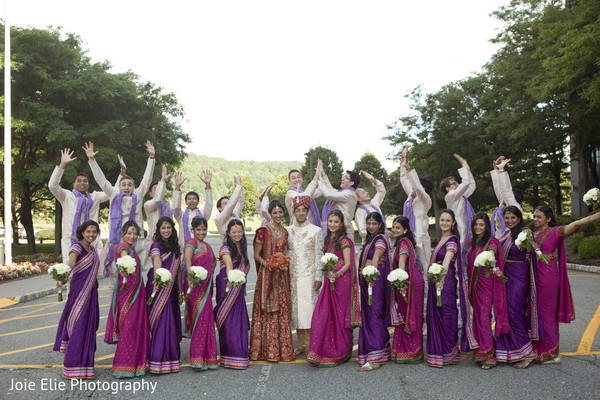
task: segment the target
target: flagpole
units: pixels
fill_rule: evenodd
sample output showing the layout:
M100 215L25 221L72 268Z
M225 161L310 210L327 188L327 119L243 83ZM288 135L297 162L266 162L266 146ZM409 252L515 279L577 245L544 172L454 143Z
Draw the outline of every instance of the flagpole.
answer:
M11 150L12 146L11 137L11 64L10 41L10 26L8 18L8 0L5 0L5 52L4 56L5 60L4 71L4 95L5 101L4 124L5 128L4 133L4 212L5 238L5 265L12 265L12 258L11 209L12 199L11 186L12 182L11 165Z

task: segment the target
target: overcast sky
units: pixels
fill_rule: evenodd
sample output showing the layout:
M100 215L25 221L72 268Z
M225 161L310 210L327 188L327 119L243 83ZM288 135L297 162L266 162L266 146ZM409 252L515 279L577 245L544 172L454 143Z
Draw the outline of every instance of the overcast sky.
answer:
M93 61L109 60L115 73L130 70L170 92L174 92L187 112L182 127L194 140L188 151L235 160L303 160L305 152L312 146L327 146L338 153L346 168L350 168L367 151L374 153L391 173L397 166L385 158L393 150L382 137L390 132L384 126L410 111L404 95L421 83L428 93L479 70L497 49L489 42L501 24L488 15L509 0L437 0L405 1L304 0L300 1L274 0L185 1L123 0L88 1L80 0L6 0L10 24L26 27L62 26L64 31L79 34Z

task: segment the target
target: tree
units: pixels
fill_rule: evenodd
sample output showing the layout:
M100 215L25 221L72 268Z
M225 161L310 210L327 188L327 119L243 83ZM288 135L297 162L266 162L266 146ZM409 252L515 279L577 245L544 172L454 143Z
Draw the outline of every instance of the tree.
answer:
M109 74L109 62L92 63L82 48L80 39L74 34L62 34L59 29L42 30L11 27L12 67L13 90L12 94L13 186L15 221L21 222L27 233L29 253L35 252L32 212L52 197L46 187L51 171L58 162L60 148L69 147L76 150L77 158L65 173L65 182L70 182L77 171L89 171L83 151L79 150L84 142L92 141L99 152L97 159L109 180L115 180L119 170L116 158L117 152L125 157L129 174L135 177L142 176L146 161L145 140L152 141L157 151L157 165L179 166L183 159L183 144L190 141L189 136L182 132L177 120L185 115L174 94L164 92L150 82L141 82L133 72ZM3 48L4 38L2 28L0 38ZM155 176L160 177L160 168L156 168Z
M244 172L241 176L241 180L244 190L245 202L244 207L241 213L238 217L244 220L247 217L251 217L256 216L256 201L259 196L258 190L254 184L250 174ZM227 195L229 197L233 194L234 186L232 185Z

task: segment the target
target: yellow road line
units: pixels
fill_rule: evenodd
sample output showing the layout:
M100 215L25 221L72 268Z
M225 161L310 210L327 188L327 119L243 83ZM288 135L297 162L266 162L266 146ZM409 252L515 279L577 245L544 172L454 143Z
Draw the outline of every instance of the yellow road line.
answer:
M58 324L54 324L56 325L52 325L41 327L35 328L19 331L12 332L1 334L0 333L0 337L8 336L12 335L25 333L40 330L52 328L54 328L58 326ZM103 316L105 317L100 317L100 320L108 318L108 316Z
M37 314L25 316L8 318L9 319L0 320L0 323L16 320L45 316L59 314L60 314L64 311L59 311L41 314ZM109 306L109 304L105 304L103 305L99 305L99 307L105 307Z
M16 310L25 308L38 307L48 305L60 305L65 303L63 302L54 301L54 302L43 303L37 304L25 305L21 306L13 307L9 309L1 309L1 306L0 308L0 312ZM98 297L99 299L111 297L113 296L106 295L104 296L100 296ZM44 296L47 297L55 297L58 295L54 294L49 296Z
M18 353L28 351L34 350L45 347L53 346L54 342L50 343L49 343L31 347L20 349L15 350L3 353L0 353L0 357L4 356ZM101 332L96 335L98 338L98 336L102 336L106 333L105 332Z
M3 308L8 307L12 305L17 304L17 303L18 302L11 298L0 298L0 309Z
M589 274L591 275L583 274L569 274L569 277L589 277L600 278L600 275L598 274Z
M107 359L114 358L115 354L116 353L112 353L112 354L107 355L95 358L94 362L102 361Z
M576 353L583 354L590 354L591 348L597 331L600 324L600 305L599 305L594 315L590 321L586 329L583 334L579 345Z

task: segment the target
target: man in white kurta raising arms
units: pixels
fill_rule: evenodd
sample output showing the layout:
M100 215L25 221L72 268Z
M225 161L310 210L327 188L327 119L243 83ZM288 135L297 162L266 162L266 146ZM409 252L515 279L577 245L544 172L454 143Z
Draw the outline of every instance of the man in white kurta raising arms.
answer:
M386 191L384 184L380 181L376 179L369 173L363 170L361 172L373 185L376 189L376 193L372 199L369 192L362 188L358 188L355 192L358 200L358 206L355 215L355 222L362 240L363 245L367 234L366 223L366 216L372 212L376 212L381 215L385 228L387 231L387 226L385 222L385 218L380 209L382 203L385 197Z
M188 192L185 197L186 208L182 211L181 199L182 199L181 185L185 182L186 178L182 178L181 173L175 176L175 187L173 193L173 213L174 219L178 222L179 230L178 234L181 248L183 249L185 243L192 237L191 230L191 223L194 217L203 217L208 221L211 217L213 205L213 199L211 186L212 172L208 169L203 171L200 177L205 186L205 202L201 211L199 207L199 194L193 191Z
M290 278L292 311L291 320L292 328L297 330L298 346L295 350L296 355L308 351L310 343L310 332L312 316L323 280L323 274L321 270L321 257L323 253L323 240L321 229L307 220L310 207L310 197L303 195L292 197L293 206L294 222L286 228L288 232L288 250L287 254L290 258Z
M235 187L231 197L225 196L221 197L217 202L217 208L220 213L216 218L215 222L220 235L221 242L223 242L225 238L227 229L227 225L232 218L239 219L239 216L243 210L245 203L245 198L240 176L233 177Z
M494 168L490 173L494 190L499 203L499 205L492 214L492 235L498 239L502 236L506 229L504 224L503 211L506 206L512 205L517 207L522 213L522 208L513 191L512 185L507 171L505 171L505 167L511 161L503 156L501 156L492 163Z
M321 193L317 186L317 174L305 190L302 188L303 180L301 172L296 169L291 169L288 174L288 180L291 188L287 192L285 198L285 204L290 220L290 225L292 225L294 221L293 208L293 197L301 195L305 195L311 198L310 206L308 212L308 216L307 220L317 226L321 228L321 219L319 210L314 199L320 197Z
M146 240L146 246L149 250L153 242L153 237L156 230L156 225L159 219L164 216L172 218L172 211L170 206L164 200L166 188L166 181L169 177L165 164L162 167L161 181L151 184L149 192L151 199L144 203L144 208L146 215L146 219L148 226Z

